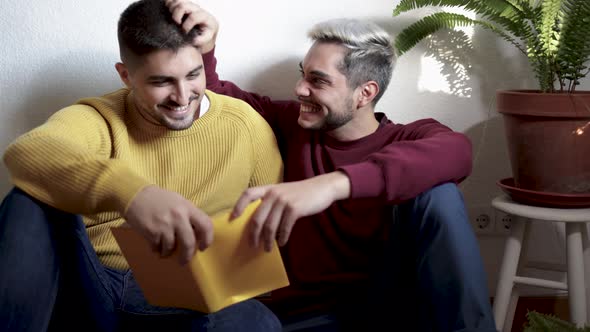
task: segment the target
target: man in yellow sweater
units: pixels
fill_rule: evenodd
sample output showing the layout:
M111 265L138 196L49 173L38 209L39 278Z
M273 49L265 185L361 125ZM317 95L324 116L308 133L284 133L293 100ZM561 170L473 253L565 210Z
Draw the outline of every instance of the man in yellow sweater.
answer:
M82 215L86 232L74 231L76 223L71 220L51 220L54 225L25 216L1 238L5 258L11 250L9 237L20 241L19 262L11 271L17 278L1 278L0 301L0 329L24 331L61 330L154 330L163 329L177 331L280 331L280 323L266 307L254 300L245 301L209 315L179 309L154 307L147 303L134 280L127 264L109 229L126 222L145 237L163 257L178 248L181 265L187 263L197 249L204 250L212 243L214 236L209 214L231 209L242 192L249 187L279 182L282 175L282 163L272 131L263 118L242 101L207 91L201 53L211 51L198 48L198 38L211 39L195 30L187 34L176 25L162 0L142 0L130 5L120 16L118 31L121 61L114 66L127 87L101 97L86 98L53 114L46 123L16 139L5 152L4 159L16 187L40 202L59 211ZM47 257L28 254L30 246L45 243L37 234L31 239L29 228L47 229L45 236L73 242L71 246L61 243L48 245L46 253L57 250L62 270L52 274L37 267ZM73 264L90 267L82 272L84 285L65 284L60 274ZM86 299L81 292L88 285L97 292ZM43 273L50 274L43 283L30 282ZM69 239L63 232L77 234ZM82 318L91 320L77 326Z

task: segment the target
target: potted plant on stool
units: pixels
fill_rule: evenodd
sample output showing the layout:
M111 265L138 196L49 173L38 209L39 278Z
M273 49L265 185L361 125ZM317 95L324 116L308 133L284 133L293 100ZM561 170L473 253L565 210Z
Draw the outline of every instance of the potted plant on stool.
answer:
M472 11L477 15L477 19L472 19L464 15L442 11L424 17L402 30L396 38L395 45L399 55L411 49L420 41L440 29L476 25L491 30L520 50L527 57L539 83L539 90L509 90L497 92L497 110L503 114L513 174L514 187L527 191L553 193L564 196L579 195L590 197L590 100L590 91L577 91L576 88L589 71L585 65L590 59L590 1L585 0L401 0L394 10L393 15L428 6L459 7ZM590 199L583 204L590 204Z

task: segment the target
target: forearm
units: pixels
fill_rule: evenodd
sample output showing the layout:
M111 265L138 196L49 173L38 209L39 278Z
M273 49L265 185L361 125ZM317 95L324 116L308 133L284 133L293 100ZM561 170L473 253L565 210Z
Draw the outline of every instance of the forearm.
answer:
M132 172L122 161L110 159L110 142L100 143L100 137L102 137L100 124L88 120L82 121L67 122L60 113L44 125L20 137L7 148L3 158L14 184L34 197L52 206L71 213L90 214L105 211L115 211L124 212L129 202L138 191L149 183ZM90 127L94 128L93 135Z
M380 197L389 202L395 203L412 198L438 184L448 182L460 182L470 174L472 165L471 156L471 145L469 141L463 134L449 132L447 133L440 133L433 137L410 141L395 142L387 146L380 151L369 155L365 161L341 167L340 170L349 176L351 184L351 198L375 198Z
M334 201L346 199L350 198L351 194L351 183L349 178L347 174L341 171L334 171L320 176L324 177L322 180L330 187Z

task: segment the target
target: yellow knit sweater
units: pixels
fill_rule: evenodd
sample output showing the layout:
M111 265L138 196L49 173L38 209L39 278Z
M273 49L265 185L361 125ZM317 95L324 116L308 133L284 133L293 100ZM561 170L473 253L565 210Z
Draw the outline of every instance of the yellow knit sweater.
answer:
M129 89L122 89L101 97L84 99L55 113L42 125L16 139L5 152L4 161L9 170L14 184L34 197L60 210L83 215L89 237L102 263L111 268L124 269L128 266L109 229L124 223L120 211L125 211L136 194L147 185L155 184L165 189L177 192L210 215L232 208L239 196L247 187L280 182L282 174L282 162L272 131L263 118L242 101L208 91L206 93L211 103L209 110L187 130L173 131L146 121L135 109Z

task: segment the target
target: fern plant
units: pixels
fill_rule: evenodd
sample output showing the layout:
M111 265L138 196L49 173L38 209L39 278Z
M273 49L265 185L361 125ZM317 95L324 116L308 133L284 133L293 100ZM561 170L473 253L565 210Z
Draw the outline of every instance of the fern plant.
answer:
M590 327L583 327L577 328L574 324L560 319L553 315L544 314L534 311L528 311L527 314L527 323L524 328L524 332L557 332L555 331L564 332L590 332Z
M574 92L577 85L590 71L585 64L590 60L590 0L401 0L393 12L393 16L420 8L431 6L464 8L475 13L478 19L472 19L464 15L442 11L424 17L402 30L395 40L395 45L399 55L405 53L426 37L441 29L470 26L480 26L494 32L513 45L527 57L543 92Z

